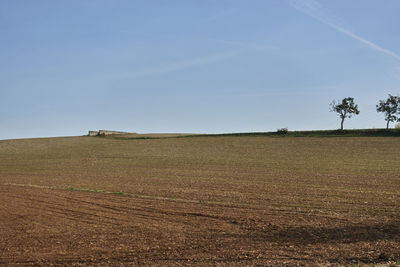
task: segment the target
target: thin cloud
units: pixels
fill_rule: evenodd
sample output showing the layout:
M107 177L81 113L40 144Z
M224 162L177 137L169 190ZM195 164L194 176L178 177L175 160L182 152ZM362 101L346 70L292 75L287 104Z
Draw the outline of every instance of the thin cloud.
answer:
M199 66L210 64L216 62L222 61L234 57L237 53L235 52L230 52L226 53L219 54L206 56L197 58L193 58L188 60L175 62L167 64L143 69L135 71L129 74L131 76L143 76L161 74L173 72L182 70L194 67Z
M277 50L278 48L278 47L270 45L268 45L257 43L246 42L236 41L221 40L215 39L211 39L216 42L230 45L243 48L250 50L263 51Z
M187 69L210 64L223 61L233 57L237 55L236 51L229 52L211 55L195 58L190 59L182 61L171 62L154 66L145 67L139 68L129 71L112 73L108 73L103 75L99 78L96 73L96 79L100 79L104 81L116 80L133 78L137 77L141 77L152 76L162 74L175 72Z
M291 6L295 8L305 14L321 22L342 33L380 52L400 61L400 56L394 52L388 49L382 47L377 44L362 37L339 25L336 21L326 14L325 10L319 2L315 0L290 0L289 2Z
M400 66L397 66L395 69L395 77L399 79L400 79Z
M232 15L238 12L240 10L237 8L230 8L222 11L207 18L205 19L208 21L214 21L224 17Z

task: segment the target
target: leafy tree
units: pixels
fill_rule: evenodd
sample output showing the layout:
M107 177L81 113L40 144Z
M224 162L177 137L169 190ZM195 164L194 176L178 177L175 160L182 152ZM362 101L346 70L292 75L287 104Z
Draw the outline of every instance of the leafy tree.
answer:
M338 113L338 114L341 119L341 130L343 130L343 126L345 118L350 118L354 115L353 114L357 115L361 112L358 109L358 105L354 103L354 98L350 97L346 97L348 98L344 98L341 102L333 100L331 104L330 103L331 108L330 112L334 112Z
M385 100L380 100L378 105L376 105L377 111L378 112L383 112L385 115L385 119L387 122L386 129L390 128L389 127L389 123L392 122L396 122L396 121L400 122L400 97L398 96L393 96L389 94L389 97Z

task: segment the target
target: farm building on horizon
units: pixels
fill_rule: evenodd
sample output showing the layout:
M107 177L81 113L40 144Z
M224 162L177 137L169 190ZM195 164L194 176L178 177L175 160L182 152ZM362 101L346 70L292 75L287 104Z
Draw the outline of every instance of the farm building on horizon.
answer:
M104 136L108 135L123 134L135 134L131 132L114 131L107 130L91 131L91 129L88 133L88 136Z

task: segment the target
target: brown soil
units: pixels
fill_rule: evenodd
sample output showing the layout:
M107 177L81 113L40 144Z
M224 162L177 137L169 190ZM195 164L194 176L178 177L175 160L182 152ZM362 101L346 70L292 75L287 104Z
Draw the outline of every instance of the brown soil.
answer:
M0 264L9 265L102 265L193 265L197 266L222 265L260 265L264 266L289 265L348 265L352 263L362 263L366 264L385 263L400 259L400 223L395 216L390 219L359 217L343 214L324 213L320 211L282 209L271 207L241 207L237 205L201 203L186 201L154 199L113 194L62 190L39 187L8 185L0 185Z

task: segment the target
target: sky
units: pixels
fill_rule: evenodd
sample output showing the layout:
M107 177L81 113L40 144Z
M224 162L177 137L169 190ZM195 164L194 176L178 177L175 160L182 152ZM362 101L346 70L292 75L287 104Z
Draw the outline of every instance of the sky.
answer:
M290 130L338 129L340 125L339 116L329 111L329 103L347 97L354 97L361 114L345 121L344 128L385 128L384 115L376 112L375 105L390 94L400 96L400 0L141 0L0 0L0 139L84 135L89 130L107 129L145 133L216 133L274 131L285 126Z

